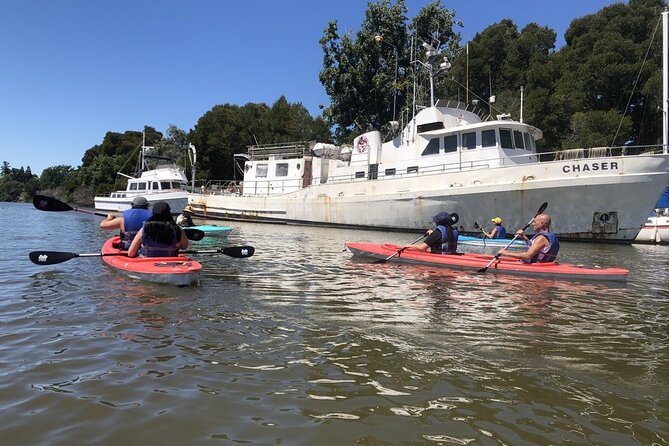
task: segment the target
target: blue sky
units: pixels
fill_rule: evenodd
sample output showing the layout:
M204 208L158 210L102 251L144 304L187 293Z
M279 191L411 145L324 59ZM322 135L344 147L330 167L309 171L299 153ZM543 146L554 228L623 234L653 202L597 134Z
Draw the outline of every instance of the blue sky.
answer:
M171 123L187 131L194 127L201 116L217 104L259 102L271 104L283 94L291 102L301 102L314 116L320 113L319 104L328 104L328 99L318 79L323 59L319 41L329 20L337 19L341 30L358 31L368 2L352 0L265 0L243 1L213 0L117 0L111 1L77 0L0 0L0 162L8 161L11 167L29 167L37 175L46 167L63 164L78 167L86 149L101 142L107 131L123 132L151 126L164 133ZM558 46L563 44L563 35L572 20L618 2L602 0L562 0L555 2L536 0L509 0L502 2L487 0L442 0L442 4L454 11L465 27L460 29L463 44L488 26L505 18L512 19L520 29L531 21L551 28L558 33ZM407 0L410 18L430 0Z

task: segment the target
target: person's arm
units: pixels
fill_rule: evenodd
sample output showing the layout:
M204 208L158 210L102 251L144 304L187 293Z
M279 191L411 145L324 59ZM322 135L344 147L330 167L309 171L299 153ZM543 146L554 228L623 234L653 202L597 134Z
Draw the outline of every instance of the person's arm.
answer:
M441 239L441 232L437 229L435 230L427 230L427 237L424 241L409 245L405 245L402 249L404 250L427 251L431 245L435 243Z
M111 230L115 229L119 229L123 232L123 218L116 216L112 214L108 214L106 218L100 222L100 228L105 229Z
M523 260L527 260L532 259L536 255L543 249L547 247L550 243L546 237L538 237L532 244L527 251L521 252L515 252L502 249L498 252L498 254Z
M180 240L177 244L177 248L183 250L187 248L189 243L188 239L184 230L180 228L180 232L181 236Z
M418 243L411 245L406 245L401 249L405 250L408 250L425 251L429 249L429 245L427 243L423 242L418 242Z
M136 257L139 251L139 249L141 245L143 232L143 228L137 232L137 233L132 242L128 250L128 257Z
M497 227L495 227L490 231L492 232L488 233L484 230L483 229L483 234L487 237L492 239L493 238L494 238L497 233Z

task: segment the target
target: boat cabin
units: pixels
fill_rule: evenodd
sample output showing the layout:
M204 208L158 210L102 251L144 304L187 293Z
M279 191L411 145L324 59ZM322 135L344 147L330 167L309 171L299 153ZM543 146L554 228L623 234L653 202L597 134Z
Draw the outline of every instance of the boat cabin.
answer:
M158 166L156 169L143 172L139 178L136 178L128 176L128 180L126 190L114 192L109 196L112 198L123 198L127 196L143 195L148 194L172 191L179 191L184 190L184 186L187 185L187 179L181 170L173 166Z

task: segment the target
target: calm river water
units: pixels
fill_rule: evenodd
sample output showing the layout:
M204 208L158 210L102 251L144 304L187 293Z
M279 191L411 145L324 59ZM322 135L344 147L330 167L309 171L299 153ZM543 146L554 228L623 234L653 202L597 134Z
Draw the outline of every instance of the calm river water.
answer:
M98 229L98 217L77 212L45 213L27 204L0 203L0 222L4 232L0 274L0 439L6 445L239 445L558 445L669 445L669 247L602 245L564 243L560 255L562 262L621 266L632 270L628 284L621 286L516 278L393 264L376 265L354 261L343 250L343 242L359 240L407 243L416 237L406 234L235 223L226 244L254 244L257 254L245 260L210 254L197 256L205 268L199 287L178 288L134 281L112 271L98 258L79 258L53 266L35 266L28 259L29 250L97 252L109 233Z

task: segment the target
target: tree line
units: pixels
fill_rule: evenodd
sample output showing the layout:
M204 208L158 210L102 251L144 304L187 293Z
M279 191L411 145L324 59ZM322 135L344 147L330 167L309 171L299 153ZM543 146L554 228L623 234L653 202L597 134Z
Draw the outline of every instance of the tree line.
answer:
M94 196L125 188L125 179L116 172L132 173L143 140L162 155L172 157L185 166L189 142L197 147L197 181L231 179L235 176L233 155L254 144L309 140L350 144L354 135L371 130L391 131L389 122L395 120L404 125L412 117L416 105L429 105L430 94L426 71L436 72L435 97L476 103L494 116L509 112L514 119L521 119L521 87L523 91L522 120L542 129L544 138L538 142L539 150L549 151L577 147L660 144L662 124L661 26L660 13L666 8L665 0L631 0L605 7L596 13L573 20L565 34L565 45L556 51L557 32L533 22L520 29L508 18L486 27L463 46L458 29L464 25L438 0L426 5L412 18L408 18L405 0L378 0L368 3L359 31L341 33L335 20L327 24L320 42L323 52L323 66L318 76L331 102L320 116L313 117L301 103L290 103L283 95L272 105L258 103L214 105L188 132L171 125L164 134L151 127L122 133L108 132L100 143L86 150L78 167L60 165L46 168L39 177L31 173L30 167L15 169L5 160L0 171L0 201L28 200L38 190L81 205L92 205ZM438 50L441 56L428 58L429 51ZM430 61L419 65L416 60Z

